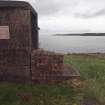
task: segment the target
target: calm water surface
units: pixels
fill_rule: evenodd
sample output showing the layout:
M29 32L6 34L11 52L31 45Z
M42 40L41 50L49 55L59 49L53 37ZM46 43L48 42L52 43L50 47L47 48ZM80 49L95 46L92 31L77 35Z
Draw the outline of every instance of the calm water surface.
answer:
M44 48L44 49L57 52L64 53L90 53L103 52L104 54L105 50L105 36L56 36L50 35L40 34L39 36L40 48Z

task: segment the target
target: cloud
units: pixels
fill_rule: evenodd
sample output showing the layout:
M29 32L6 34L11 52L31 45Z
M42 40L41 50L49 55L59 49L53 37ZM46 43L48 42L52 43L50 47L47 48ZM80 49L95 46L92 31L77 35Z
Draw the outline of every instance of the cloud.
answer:
M49 15L58 14L58 13L66 10L66 8L69 8L67 7L72 8L75 4L76 6L76 1L78 0L64 0L66 1L62 0L37 0L36 4L37 2L37 8L39 15L43 16L42 15L44 16Z
M53 16L55 14L59 14L71 16L75 16L81 18L89 18L98 16L105 15L105 0L23 0L26 1L30 2L33 6L38 12L38 13L41 17L44 16L52 15Z
M81 18L89 18L99 16L105 15L105 0L64 0L66 1L62 0L36 0L36 6L34 4L34 7L36 7L38 12L39 14L39 15L43 16L52 15L52 16L56 14L59 14L57 15L61 14L62 16L66 15L67 16L75 16ZM34 0L30 0L32 1Z
M105 22L105 0L25 0L31 3L38 13L39 19L38 17L39 24L39 28L40 26L41 30L54 31L55 33L55 31L59 32L63 31L67 32L72 31L77 32L75 31L81 32L81 30L90 30L92 32L105 32L105 28L104 30L105 25L104 20Z
M104 16L105 14L105 1L103 0L95 0L97 1L91 0L92 1L88 0L90 1L85 1L80 3L77 7L75 13L74 11L74 16L81 18L94 18L98 16Z
M88 12L84 13L75 13L74 17L75 15L75 17L84 18L93 18L99 16L104 16L105 14L105 8L98 11L90 13L92 12L90 12L86 13Z

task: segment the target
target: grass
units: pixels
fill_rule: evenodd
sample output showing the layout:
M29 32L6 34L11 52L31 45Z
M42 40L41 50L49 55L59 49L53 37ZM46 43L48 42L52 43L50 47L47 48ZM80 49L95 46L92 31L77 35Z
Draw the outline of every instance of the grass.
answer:
M105 80L105 59L101 58L88 56L76 55L72 55L70 56L66 56L65 59L65 63L70 64L77 68L78 68L79 71L81 75L82 80L83 79L87 79L85 80L90 79Z
M83 92L84 96L87 97L93 98L100 102L101 103L105 103L105 59L103 58L96 57L84 55L77 55L73 54L75 55L67 56L65 58L65 63L73 65L74 67L78 69L81 75L81 79L84 83L84 87Z
M43 85L24 85L20 84L4 83L0 83L0 105L69 105L67 104L74 105L82 105L81 102L86 98L88 98L96 100L101 103L104 103L101 105L104 105L105 101L105 59L103 58L89 56L83 55L75 55L75 54L73 55L65 56L65 58L64 62L73 66L78 69L81 75L81 82L82 86L78 87L79 86L75 87L71 85L73 84L61 84L53 86Z
M7 83L0 83L0 105L67 105L67 103L71 100L75 101L74 98L75 97L77 93L72 89L74 88L67 87L62 85L50 86L44 85L46 86L42 85L44 86L39 85L35 85L31 86L32 85L27 85Z

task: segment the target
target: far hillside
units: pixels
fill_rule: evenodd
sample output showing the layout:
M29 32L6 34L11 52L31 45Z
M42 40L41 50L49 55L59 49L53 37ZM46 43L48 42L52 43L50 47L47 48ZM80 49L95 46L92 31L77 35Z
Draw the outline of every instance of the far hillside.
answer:
M54 36L105 36L105 33L80 33L82 34L78 33L80 34L76 33L77 34L71 33L73 34L54 34Z

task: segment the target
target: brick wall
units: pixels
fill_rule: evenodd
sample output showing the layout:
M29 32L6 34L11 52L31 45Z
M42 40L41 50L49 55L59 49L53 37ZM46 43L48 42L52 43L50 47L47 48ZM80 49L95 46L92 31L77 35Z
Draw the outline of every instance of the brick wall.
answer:
M60 75L61 75L62 72L61 72L63 64L63 59L64 55L60 54L58 54L51 52L40 50L33 50L32 53L32 64L31 62L32 66L31 64L32 70L32 81L38 83L36 82L41 83L48 83L53 81L57 81L57 77Z

